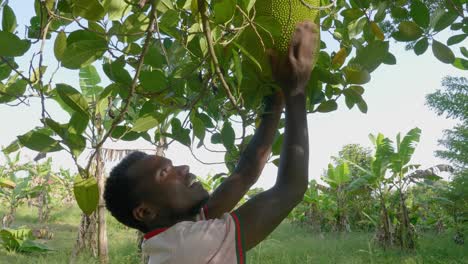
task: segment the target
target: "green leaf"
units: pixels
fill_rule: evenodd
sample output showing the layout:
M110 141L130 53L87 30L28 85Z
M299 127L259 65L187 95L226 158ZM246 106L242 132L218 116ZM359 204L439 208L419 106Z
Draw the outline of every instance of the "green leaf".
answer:
M146 92L155 92L160 91L166 88L167 88L167 78L164 73L160 70L155 70L151 71L145 71L141 72L139 79L141 84L143 88Z
M429 26L430 18L429 10L425 4L418 0L413 0L411 3L411 7L410 14L413 19L419 26L423 28L427 28Z
M138 118L135 122L131 130L132 131L139 132L143 132L155 127L159 124L159 121L157 116L153 113L148 113L150 114L146 114Z
M397 64L396 58L392 53L388 52L385 57L383 61L384 64L391 65L396 65L396 62Z
M12 83L4 89L1 88L1 86L4 84L0 84L0 92L1 91L2 91L7 94L10 99L6 101L12 101L16 99L16 97L22 96L26 90L26 87L28 83L27 81L22 79L19 79L15 81L17 82ZM1 98L0 101L2 101Z
M95 178L90 177L92 178L84 179L78 175L75 180L73 189L76 201L77 201L78 205L83 212L87 215L91 215L96 209L98 204L99 199L99 195L98 186Z
M458 18L458 14L454 12L449 12L451 11L443 13L443 14L437 21L435 24L434 29L434 31L438 32L443 30L449 26Z
M9 5L5 5L3 6L2 23L2 29L7 32L14 33L15 30L17 26L17 22L16 17L12 9Z
M460 47L460 51L464 57L468 58L468 49L465 47Z
M67 39L67 45L64 52L62 56L62 65L67 68L72 69L78 69L82 67L86 66L92 63L101 57L107 49L107 40L92 32L82 30L71 32Z
M214 17L215 23L219 24L223 24L230 20L233 16L236 9L236 1L234 0L216 0L214 6Z
M133 141L139 139L141 134L133 131L130 131L131 129L125 126L117 126L112 132L111 137L115 139L127 141Z
M91 21L97 21L103 18L106 12L99 0L75 0L74 3L73 8L73 12L74 16L79 16Z
M107 13L110 20L119 20L126 16L131 10L131 6L124 0L104 0L103 5L103 6Z
M363 84L367 83L371 80L371 76L367 70L357 66L348 66L343 69L343 71L346 79L348 83L353 84Z
M432 46L432 50L435 57L439 60L444 63L451 64L455 61L455 56L451 49L442 43L435 40L433 40Z
M317 107L316 111L318 112L325 113L331 112L337 110L338 106L336 102L337 101L331 100L323 102Z
M449 46L460 43L461 42L465 40L465 39L468 35L468 34L462 34L458 35L455 35L450 37L447 41L447 45Z
M362 113L367 113L368 109L367 103L364 100L360 101L358 104L357 102L358 107Z
M241 52L244 55L252 62L257 66L260 71L262 71L262 67L261 65L246 49L236 42L233 42L233 43Z
M57 60L60 61L62 60L63 56L64 53L67 46L67 39L66 35L64 31L60 31L57 35L57 36L54 43L54 54Z
M415 44L414 49L415 54L418 55L418 56L424 54L427 49L429 45L428 39L426 38L422 38Z
M378 7L377 12L374 17L374 21L378 23L384 20L387 12L386 13L387 7L387 2L383 1L382 1L378 3Z
M89 116L88 112L89 108L86 100L80 92L72 87L66 84L57 84L56 89L58 94L65 104L75 111L85 116Z
M223 140L222 141L222 137L220 133L214 133L211 137L211 143L214 144L221 144Z
M468 70L468 60L461 58L456 58L453 64L456 68L463 70Z
M89 118L88 116L83 114L80 112L75 112L71 117L69 124L68 131L71 133L78 134L82 134L86 129L89 122Z
M24 146L32 150L34 150L40 152L53 152L62 150L62 148L59 143L59 142L55 140L49 136L43 133L33 130L23 135L19 136L18 137L19 142Z
M391 9L391 15L393 18L400 19L406 19L408 16L408 10L405 10L407 9L400 7L396 6Z
M88 66L81 68L79 72L79 76L80 88L82 92L84 97L89 98L93 101L96 101L99 94L102 90L102 88L97 86L101 81L101 80L98 73L96 69L93 65L88 65Z
M5 154L9 154L18 151L22 146L19 141L20 140L15 140L6 147L2 149L2 152Z
M355 62L364 67L369 73L374 71L385 59L388 53L389 47L389 41L383 41L375 40L370 43L365 47L361 49L357 49Z
M359 18L364 15L364 12L359 8L350 8L352 9L347 9L343 10L340 14L350 22L355 20Z
M340 83L341 81L341 79L339 75L337 74L333 74L329 69L325 69L317 66L313 69L318 73L318 77L319 81L329 84L336 85Z
M30 41L26 40L22 40L15 35L9 32L1 31L0 32L0 39L2 43L0 46L0 56L9 57L16 57L24 55L29 49L31 45Z
M275 155L280 155L284 139L284 134L280 134L278 133L276 137L272 146L272 154Z
M135 13L128 16L122 25L122 29L123 33L130 34L138 34L135 36L140 37L141 35L137 33L139 33L143 34L146 30L149 24L149 17L147 16L143 13Z
M149 65L155 68L162 68L162 66L166 63L167 63L165 58L163 54L161 53L159 48L155 45L151 45L149 49L147 54L144 59L144 63Z
M191 121L194 135L201 141L202 143L205 137L205 126L203 121L196 115L192 115L191 117Z
M80 155L84 150L86 146L86 139L84 136L77 134L68 133L62 138L64 139L64 143L70 148L72 152L75 157L79 157Z
M416 40L422 36L423 32L423 30L415 23L411 21L404 21L399 24L399 31L398 31L391 35L397 40L400 41L412 41Z
M230 122L226 121L225 123L224 121L223 127L221 131L222 140L223 144L227 150L229 150L233 148L235 143L235 133L232 127Z
M357 36L363 32L363 30L367 23L367 18L364 17L356 21L354 21L348 24L348 34L350 38Z
M64 125L62 125L58 123L52 119L46 117L45 122L47 126L48 127L58 135L63 138L65 134L64 132L66 131Z
M125 61L122 57L110 63L105 63L103 66L103 70L108 77L109 77L109 79L117 83L122 84L126 86L130 86L132 82L132 78L128 72L124 67L125 65Z
M159 24L162 30L168 33L171 33L177 26L180 20L180 13L177 11L173 10L169 10L165 12L160 19L160 23Z

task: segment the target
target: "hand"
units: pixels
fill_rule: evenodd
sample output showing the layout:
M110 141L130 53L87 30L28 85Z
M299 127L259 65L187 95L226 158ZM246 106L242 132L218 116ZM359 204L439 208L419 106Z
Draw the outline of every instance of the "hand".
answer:
M312 62L314 57L318 55L316 52L320 44L319 37L319 27L311 22L307 21L298 24L292 38L287 56L284 58L278 58L277 54L269 52L272 69L273 78L278 82L286 96L293 95L301 93L305 94L305 88L309 80L311 72L313 68Z

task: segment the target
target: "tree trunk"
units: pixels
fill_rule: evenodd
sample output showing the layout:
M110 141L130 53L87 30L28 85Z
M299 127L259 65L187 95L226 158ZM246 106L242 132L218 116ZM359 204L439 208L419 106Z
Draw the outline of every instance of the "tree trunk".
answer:
M75 263L76 257L84 250L89 250L94 257L98 256L97 255L97 242L96 238L97 238L96 232L97 226L97 219L96 212L88 216L82 212L81 220L78 232L76 241L70 260L70 264Z
M38 198L38 217L39 223L43 224L48 221L50 210L48 200L46 187L44 187L41 192ZM41 184L45 185L49 183L50 178L50 173L47 173L46 177L45 175L45 181Z
M399 228L398 237L399 235L398 240L402 249L414 249L415 245L414 231L411 226L409 218L409 214L405 203L406 200L402 190L400 189L399 193L400 211Z
M4 228L8 228L13 222L15 218L16 208L12 205L10 208L9 212L4 215L2 219L2 227Z
M380 245L386 248L392 245L393 238L392 236L391 225L389 219L388 211L385 202L385 200L382 194L380 194L381 213L380 220L380 224L377 231L377 239Z
M102 160L101 154L99 151L96 155L96 174L98 186L99 194L98 213L97 211L98 217L98 251L99 259L101 264L108 264L108 246L107 233L106 218L106 214L105 201L103 195L104 195L105 177L103 169L104 164Z

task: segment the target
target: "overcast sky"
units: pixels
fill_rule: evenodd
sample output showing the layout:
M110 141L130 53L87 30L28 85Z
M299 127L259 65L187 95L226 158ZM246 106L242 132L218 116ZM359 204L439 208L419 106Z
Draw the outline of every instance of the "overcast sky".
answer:
M427 167L444 162L434 156L434 151L441 148L437 145L437 140L441 138L444 130L453 127L454 121L438 116L425 105L425 96L439 89L442 78L447 75L456 76L467 76L467 72L439 62L432 54L430 48L423 56L417 56L411 51L405 51L403 45L391 42L391 51L397 58L397 66L382 65L373 73L371 82L365 85L364 97L369 107L368 114L361 114L358 109L348 110L344 103L344 97L339 103L339 110L332 113L308 115L310 145L310 159L309 172L310 178L318 179L330 160L330 156L336 155L345 144L355 143L371 147L367 134L380 132L394 140L398 132L405 133L416 126L422 129L421 140L411 162ZM0 104L0 146L6 146L19 135L24 134L36 126L40 126L40 106L38 101L31 100L31 106L10 107ZM167 152L167 157L171 158L175 164L188 164L194 174L201 176L211 173L226 172L224 165L210 166L200 164L193 158L187 148L174 143ZM23 1L10 1L15 11L22 10L17 15L20 26L18 30L22 32L33 11L32 4L25 5ZM55 83L66 82L78 88L78 71L60 70L55 79ZM276 176L276 166L268 164L257 185L266 188L273 184ZM53 153L54 165L76 170L67 152ZM56 119L63 122L68 120L68 115L54 103L49 103L47 107L50 114ZM153 148L145 142L138 141L129 143L112 143L107 145L118 148ZM199 157L208 162L223 161L223 155L197 151ZM48 41L46 51L46 64L50 63L49 72L57 66L50 48L54 44ZM35 153L23 150L23 161L34 158ZM27 59L19 60L21 70L27 69ZM444 42L449 36L445 34L440 40ZM459 54L458 48L454 48L455 53ZM114 164L108 164L108 168Z

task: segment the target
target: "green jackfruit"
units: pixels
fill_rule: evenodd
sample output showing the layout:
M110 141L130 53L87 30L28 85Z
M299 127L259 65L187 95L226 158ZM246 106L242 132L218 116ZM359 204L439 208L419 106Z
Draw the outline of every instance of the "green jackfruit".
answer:
M287 52L292 35L297 24L306 20L318 23L319 10L312 8L320 6L320 0L257 0L255 5L257 17L262 17L264 16L273 18L277 24L281 25L281 34L274 41L274 47L278 52L283 54Z
M271 77L271 72L268 58L266 54L268 49L273 49L280 55L284 56L287 52L292 37L297 24L307 20L319 24L319 10L311 8L320 6L320 0L257 0L255 5L256 15L254 20L255 28L249 27L243 32L240 43L259 72L261 76L268 78ZM319 53L319 45L317 45L316 53ZM316 59L312 62L315 63Z

